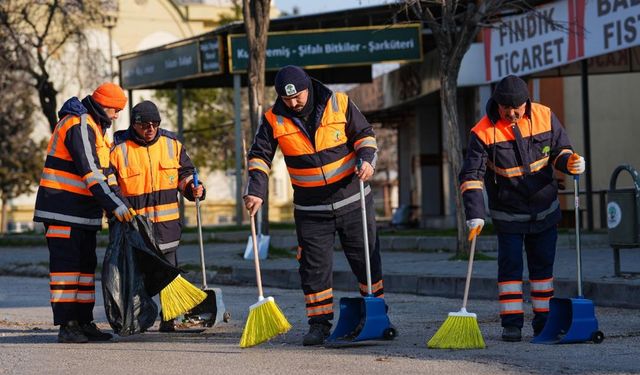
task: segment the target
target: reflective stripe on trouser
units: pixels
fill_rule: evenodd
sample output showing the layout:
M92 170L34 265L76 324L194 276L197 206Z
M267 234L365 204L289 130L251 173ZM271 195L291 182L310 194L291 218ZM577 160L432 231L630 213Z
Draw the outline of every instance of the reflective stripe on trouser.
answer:
M49 267L50 271L50 300L53 312L55 325L64 324L74 319L80 322L89 322L93 320L93 309L95 302L95 271L97 263L96 250L96 231L74 228L70 228L70 234L68 238L46 236L50 257ZM47 230L54 226L46 225Z
M314 216L300 211L295 211L296 230L299 244L301 248L299 252L299 272L310 324L318 322L325 323L334 318L332 286L333 260L335 233L338 233L344 252L352 271L356 276L358 283L366 285L366 273L365 264L361 212L358 208L342 215L328 218ZM367 201L367 212L372 284L377 286L375 295L380 296L384 294L379 246L375 225L375 219L373 207L373 199L369 197Z
M531 296L533 311L537 313L543 313L549 311L549 302L554 292L553 282L553 278L546 278L548 279L536 280L530 279L531 292Z
M532 287L532 296L534 311L534 326L538 326L546 320L546 312L542 305L548 306L548 299L553 293L552 280L557 234L557 228L553 226L542 232L538 233L517 234L498 232L498 273L499 291L501 285L507 286L509 282L519 284L520 293L511 294L505 289L505 294L500 293L501 314L502 326L513 326L522 327L524 322L523 308L517 309L517 303L522 303L523 254L523 247L526 252L528 269ZM533 298L545 298L546 300L534 300Z

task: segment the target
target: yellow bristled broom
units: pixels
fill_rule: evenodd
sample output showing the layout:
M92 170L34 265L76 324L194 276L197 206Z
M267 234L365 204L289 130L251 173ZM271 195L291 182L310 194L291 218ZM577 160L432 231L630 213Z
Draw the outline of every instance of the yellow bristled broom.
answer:
M272 297L263 298L263 292L261 278L255 221L254 216L251 216L251 230L254 255L254 260L259 297L258 302L250 306L250 310L240 342L240 347L245 348L254 346L264 342L280 334L285 333L291 329L291 325L287 320L283 313Z
M482 349L486 347L477 320L476 314L467 312L466 307L467 302L471 276L476 243L477 233L473 237L470 250L467 275L466 280L462 307L460 311L456 312L450 312L446 320L427 344L428 348L439 349Z
M166 321L173 319L189 311L197 306L206 299L207 294L199 288L195 286L178 274L160 293L160 298L162 309L163 320Z

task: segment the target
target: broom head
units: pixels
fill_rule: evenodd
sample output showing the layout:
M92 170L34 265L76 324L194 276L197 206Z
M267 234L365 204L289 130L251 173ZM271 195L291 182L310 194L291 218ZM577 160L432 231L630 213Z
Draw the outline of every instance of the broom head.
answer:
M178 275L175 279L168 284L160 293L160 298L162 309L163 320L166 321L174 319L178 316L189 311L206 299L207 294L203 291L189 282L180 275Z
M292 327L272 297L261 298L256 304L251 306L244 330L240 342L240 347L245 348L254 346L264 342L280 334L288 332Z
M445 321L432 338L428 341L427 346L433 349L483 349L486 347L478 324L476 314L467 312L464 308L459 311L450 313Z

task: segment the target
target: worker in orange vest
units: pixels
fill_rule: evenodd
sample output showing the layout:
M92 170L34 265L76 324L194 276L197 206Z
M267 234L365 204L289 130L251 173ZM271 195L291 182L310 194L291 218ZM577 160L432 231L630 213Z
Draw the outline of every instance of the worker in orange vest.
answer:
M54 318L54 324L60 326L58 341L65 343L82 343L90 341L105 341L111 339L111 334L100 331L93 321L93 309L95 302L96 234L103 224L103 209L121 221L131 221L133 215L115 188L116 181L109 167L109 153L111 144L104 134L126 104L127 99L122 89L114 83L104 83L81 101L75 96L65 102L58 114L60 119L53 132L48 145L45 163L36 199L34 221L44 223L46 230L46 239L50 254L50 297Z
M333 316L332 264L335 233L339 235L344 252L358 281L361 294L366 295L367 289L362 222L360 204L359 180L369 181L373 175L376 162L377 143L372 127L355 105L344 93L334 92L320 82L310 78L304 70L295 66L286 66L278 72L275 79L275 88L279 98L264 114L248 156L249 177L245 205L252 216L258 212L267 193L269 174L277 146L283 152L294 192L294 215L299 246L298 255L299 269L310 331L303 337L303 345L321 345L329 335ZM367 182L365 192L366 196L368 236L371 253L372 294L383 299L384 294L379 247L371 187ZM357 159L362 159L362 166L356 170Z

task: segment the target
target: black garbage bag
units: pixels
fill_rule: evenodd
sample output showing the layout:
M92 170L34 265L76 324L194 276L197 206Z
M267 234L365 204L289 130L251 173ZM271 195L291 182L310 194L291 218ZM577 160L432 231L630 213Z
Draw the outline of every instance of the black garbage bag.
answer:
M102 272L102 288L107 319L114 332L122 336L137 334L145 331L153 325L158 315L158 308L152 297L157 294L182 272L165 260L154 239L152 225L148 218L138 214L131 223L122 223L114 220L110 225L110 240L104 257Z

